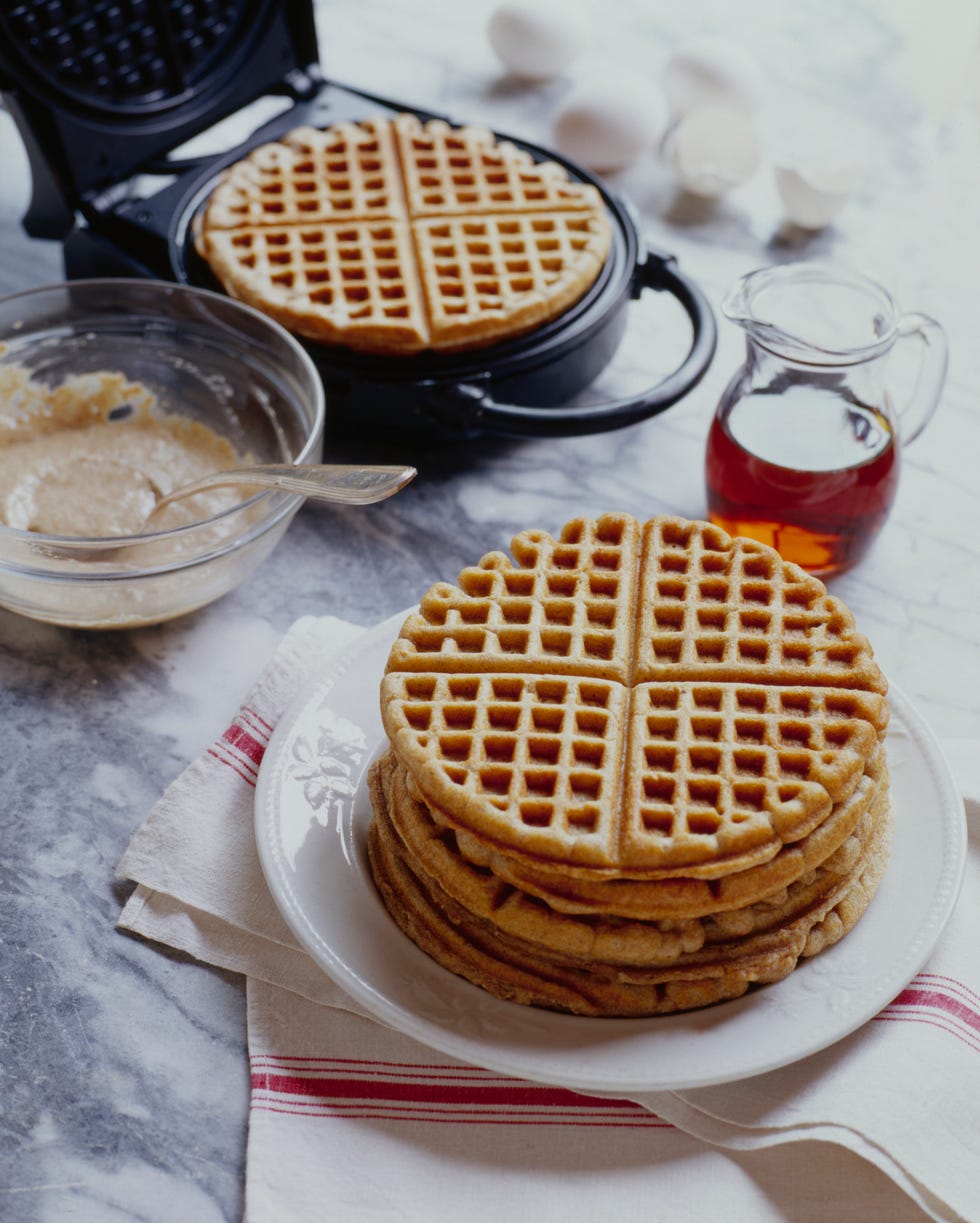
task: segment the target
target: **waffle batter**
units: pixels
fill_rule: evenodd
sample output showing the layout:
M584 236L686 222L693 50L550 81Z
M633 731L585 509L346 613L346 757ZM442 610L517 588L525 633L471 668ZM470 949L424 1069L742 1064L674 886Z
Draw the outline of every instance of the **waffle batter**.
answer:
M45 534L90 538L120 537L138 532L161 495L205 475L239 465L243 460L230 443L206 426L181 416L159 413L154 395L147 388L111 371L73 376L55 388L33 379L29 370L11 364L0 368L0 522L12 528ZM207 491L165 509L153 523L154 532L208 518L239 500L233 489Z

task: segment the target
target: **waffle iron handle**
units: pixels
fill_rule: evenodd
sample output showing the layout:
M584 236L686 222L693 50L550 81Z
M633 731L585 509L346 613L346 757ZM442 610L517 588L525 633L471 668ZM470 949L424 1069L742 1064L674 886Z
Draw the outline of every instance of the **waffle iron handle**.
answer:
M668 293L677 299L692 324L691 345L682 363L662 380L643 392L604 403L558 408L498 404L486 388L472 383L460 383L444 388L438 406L432 405L442 424L469 435L486 431L517 436L559 436L584 435L620 428L650 418L670 407L695 387L707 371L716 350L717 332L712 308L700 288L678 269L673 255L650 251L634 277L634 298L645 289Z

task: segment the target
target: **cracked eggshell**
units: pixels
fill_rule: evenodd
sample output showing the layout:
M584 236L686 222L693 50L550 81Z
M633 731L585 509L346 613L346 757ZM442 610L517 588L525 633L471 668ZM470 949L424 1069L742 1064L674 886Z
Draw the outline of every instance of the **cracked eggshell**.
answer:
M862 166L856 163L838 167L774 166L774 174L785 220L803 228L816 230L831 224L850 198L863 176Z
M506 69L515 75L530 80L545 80L560 75L577 57L585 41L586 33L584 16L573 3L561 3L557 0L514 0L510 3L497 5L489 17L487 32L490 45Z
M663 70L663 86L672 117L678 118L703 105L720 104L752 116L758 109L763 94L764 80L762 69L752 54L743 47L724 39L711 36L701 36L684 42L668 57Z
M773 173L785 220L804 229L818 230L830 224L855 192L869 165L874 163L875 135L858 116L836 109L811 103L807 105L795 105L785 113L781 130L773 131L771 141Z
M830 224L851 198L874 159L876 137L859 116L827 106L797 103L781 114L782 128L773 131L770 143L773 172L785 220L806 229L817 230Z
M743 113L718 104L699 106L679 119L667 134L662 151L664 158L673 170L680 185L689 193L708 198L718 198L747 181L757 171L762 159L761 142L753 119Z
M643 77L618 68L577 85L565 99L553 120L552 143L558 152L596 172L603 173L624 168L655 147L661 138L666 122L665 104L660 90Z

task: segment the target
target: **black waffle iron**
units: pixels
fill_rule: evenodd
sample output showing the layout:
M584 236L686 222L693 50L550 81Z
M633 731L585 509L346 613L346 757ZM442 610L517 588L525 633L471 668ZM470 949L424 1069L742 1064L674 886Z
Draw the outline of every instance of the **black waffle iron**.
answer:
M311 0L7 0L0 7L0 90L26 144L33 181L33 198L23 223L29 235L62 241L67 277L141 276L221 290L190 242L192 217L207 199L219 173L254 147L304 123L323 127L336 121L413 110L425 121L432 113L330 82L321 75ZM616 428L653 416L681 398L702 378L714 354L715 326L711 310L699 288L680 272L671 256L645 247L629 210L599 179L548 151L507 136L538 160L560 160L574 180L593 183L604 197L613 225L612 249L600 277L585 296L562 316L524 336L469 353L383 358L307 342L328 393L328 432L434 430L443 436L584 434ZM645 290L670 293L680 302L692 325L692 342L673 373L639 395L596 405L570 407L568 401L592 382L612 358L626 328L628 304ZM234 147L199 157L181 156L181 145L259 100L276 96L285 108Z

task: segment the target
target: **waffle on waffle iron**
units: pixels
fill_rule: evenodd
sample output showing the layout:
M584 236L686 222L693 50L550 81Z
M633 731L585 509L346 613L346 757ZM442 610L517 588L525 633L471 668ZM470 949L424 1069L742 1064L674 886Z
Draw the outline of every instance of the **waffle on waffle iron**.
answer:
M414 114L357 123L343 122L324 130L300 127L274 143L261 146L225 172L196 224L196 246L228 293L264 311L292 331L321 342L390 355L475 348L526 333L570 308L596 280L609 250L610 225L598 190L572 181L556 162L537 163L525 152L477 127L453 128L438 119L423 125Z
M820 583L761 544L730 537L711 525L661 517L642 526L624 514L568 523L557 540L535 530L513 540L513 560L498 552L427 593L391 650L381 690L382 716L391 747L371 773L375 812L369 849L376 882L394 918L434 959L502 997L589 1014L656 1014L737 996L753 984L777 980L851 928L873 895L888 855L890 815L883 742L888 718L884 680L845 606Z

